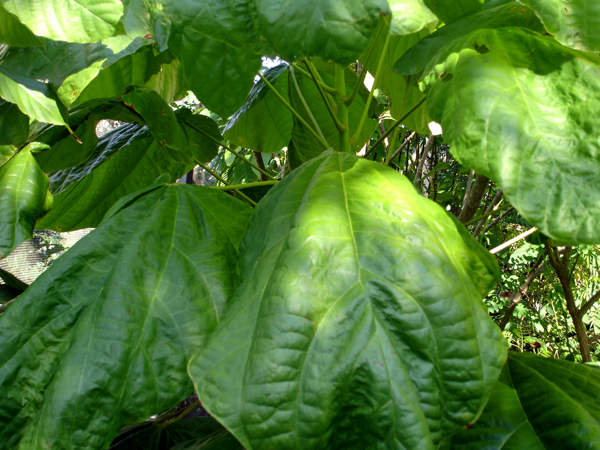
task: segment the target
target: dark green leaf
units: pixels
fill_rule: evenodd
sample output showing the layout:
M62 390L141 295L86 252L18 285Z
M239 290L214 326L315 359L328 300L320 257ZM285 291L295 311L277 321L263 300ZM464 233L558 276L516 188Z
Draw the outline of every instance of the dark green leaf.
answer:
M19 245L26 240L32 238L35 222L43 212L48 190L49 179L40 169L31 152L36 144L31 144L12 157L7 163L0 167L0 258L4 258L9 254Z
M29 117L22 113L17 106L17 105L0 100L0 145L13 145L18 147L26 141L29 133Z
M55 173L51 178L51 188L55 196L55 207L36 224L38 228L66 231L97 226L107 211L117 200L150 184L161 175L166 173L170 175L170 181L173 182L187 172L191 167L172 158L169 151L151 135L147 128L136 125L125 125L103 135L92 157L83 165Z
M41 0L33 2L29 0L2 0L7 11L13 14L35 34L55 40L83 43L96 42L113 35L117 24L123 12L123 6L120 0Z
M128 88L122 96L123 103L127 106L131 108L143 118L150 132L158 142L172 150L176 150L170 154L176 159L184 163L190 163L193 161L187 153L188 142L187 138L172 109L168 103L155 91L147 88L136 87L134 88Z
M188 138L189 144L187 152L202 163L209 162L217 156L218 150L223 138L220 133L218 124L212 118L198 114L189 114L181 110L177 112L182 116L182 123L184 132Z
M510 354L501 376L493 390L489 401L480 419L470 428L457 434L452 440L452 450L502 450L519 449L540 450L581 450L595 448L600 440L600 370L583 365L560 360L548 359L527 354Z
M392 15L386 0L308 0L292 2L283 2L279 0L256 1L256 20L259 28L269 44L283 60L293 61L302 56L316 56L342 64L348 64L354 61L367 46L380 24L380 15Z
M410 449L433 448L443 438L476 418L483 408L506 357L506 343L479 299L495 281L498 271L494 258L437 205L418 194L410 182L392 169L348 154L327 152L293 172L271 190L257 207L240 247L241 283L230 309L201 353L190 362L189 371L203 405L211 415L221 422L248 448L309 449L322 448L355 448Z
M0 283L0 307L6 304L18 296L21 293L13 288ZM4 308L0 308L0 314L2 313Z
M4 164L11 158L18 148L16 146L8 145L0 145L0 167Z
M145 86L158 92L165 101L170 104L185 97L187 95L189 88L183 69L183 65L178 59L174 59L171 63L162 65L159 72L152 76L145 85Z
M449 23L471 11L479 9L486 0L423 0L425 4L431 11L445 23Z
M5 285L13 289L19 293L19 294L23 292L27 289L28 285L19 279L14 275L0 268L0 278L4 281Z
M31 46L33 47L43 45L43 40L37 37L12 14L5 10L4 2L0 2L0 44L5 44L13 46Z
M200 349L226 309L237 282L237 245L251 212L250 208L229 196L210 188L177 185L152 188L123 200L99 227L80 241L38 278L0 318L0 449L62 448L66 450L107 448L124 424L142 420L171 406L189 395L190 386L186 371L187 360Z
M276 152L287 146L291 138L293 121L291 112L285 106L266 85L261 78L253 87L244 105L232 116L224 130L224 137L238 146L266 153ZM281 64L267 71L264 75L289 104L288 85L288 64Z
M149 423L140 424L115 440L108 450L240 450L244 450L240 443L221 425L214 419L210 417L198 417L180 420L165 427L159 424Z
M462 164L496 181L507 197L525 219L549 237L573 243L600 243L600 206L597 199L600 194L600 154L596 130L600 125L600 58L563 47L551 39L520 29L500 30L484 30L471 36L469 48L453 54L428 77L427 82L431 87L427 103L430 116L441 125L452 152Z
M169 45L181 61L191 89L199 100L210 110L215 112L225 118L230 116L242 105L252 86L254 78L261 66L261 59L248 48L237 48L210 38L185 27L178 27L171 35Z
M592 0L519 0L532 8L544 24L548 32L564 45L580 50L595 52L600 51L600 2Z

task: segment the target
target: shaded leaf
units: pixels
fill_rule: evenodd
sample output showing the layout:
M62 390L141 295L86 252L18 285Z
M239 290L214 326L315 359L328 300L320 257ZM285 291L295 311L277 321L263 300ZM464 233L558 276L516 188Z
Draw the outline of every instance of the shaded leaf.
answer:
M553 35L562 44L580 50L595 52L600 51L600 3L592 0L571 0L567 2L558 0L518 0L535 10L536 14L545 26L548 32Z
M224 131L224 137L235 145L261 152L269 153L276 152L287 146L291 138L293 121L291 112L285 106L266 85L261 78L252 88L245 103L229 120ZM273 85L289 104L288 85L288 64L280 64L264 73L265 78Z
M165 427L159 424L149 423L140 424L117 438L108 450L234 450L244 450L240 443L221 425L212 417L198 417L180 420Z
M223 139L220 133L218 124L211 118L203 115L190 113L189 110L178 110L178 114L182 123L183 130L189 141L187 152L200 162L205 163L210 161L217 156L219 147Z
M462 164L494 180L525 219L549 237L573 243L600 243L600 206L597 201L600 190L600 151L597 132L600 113L600 58L565 48L552 39L519 29L485 30L471 37L469 47L451 55L445 63L437 66L426 82L431 86L427 101L429 116L443 126L445 141L450 144L452 152Z
M0 167L8 161L13 155L17 150L17 146L7 145L0 145Z
M0 278L4 281L5 285L19 292L19 294L23 292L27 289L28 285L22 281L14 275L0 268Z
M259 55L255 54L247 47L237 48L210 38L185 27L177 27L171 34L169 45L181 61L191 89L203 105L225 118L230 116L242 105L252 86L254 78L261 66L261 60Z
M37 144L30 144L13 157L0 168L0 258L4 258L23 242L33 237L34 225L39 216L43 213L49 182L48 178L40 169L31 152Z
M162 174L169 174L172 183L189 170L190 166L173 159L167 149L152 136L146 127L135 125L124 125L102 136L91 158L82 165L55 173L51 177L51 189L55 196L55 207L36 224L38 228L66 231L97 226L111 206L119 199L149 185Z
M81 240L39 277L0 318L0 425L0 449L60 448L65 449L107 448L124 424L143 420L188 396L190 387L185 368L189 358L200 349L224 312L237 283L237 244L251 212L250 208L229 196L208 188L177 185L152 187L123 200L99 227Z
M12 14L5 9L3 2L0 2L0 44L5 44L17 46L38 46L43 45L43 40L37 37Z
M559 449L569 450L594 448L600 439L600 371L584 365L525 354L511 353L499 379L492 392L490 399L481 417L472 427L457 434L452 440L452 450L505 450L526 448L532 450Z
M241 285L226 316L199 355L190 362L189 372L205 409L231 431L246 448L312 449L317 448L357 448L361 442L382 449L433 449L439 441L479 415L498 376L506 355L506 344L481 303L482 291L494 284L498 271L495 260L452 220L441 207L419 195L409 181L390 168L347 154L328 152L297 169L276 185L258 205L240 246Z
M20 111L17 105L0 100L0 145L13 145L18 147L26 141L29 133L29 117L28 117Z
M445 23L449 23L466 14L481 7L482 4L486 2L486 0L423 0L423 1L431 11Z
M36 35L56 40L83 43L96 42L113 35L117 24L123 12L123 6L120 0L41 0L33 2L28 0L2 0L7 11L13 14Z

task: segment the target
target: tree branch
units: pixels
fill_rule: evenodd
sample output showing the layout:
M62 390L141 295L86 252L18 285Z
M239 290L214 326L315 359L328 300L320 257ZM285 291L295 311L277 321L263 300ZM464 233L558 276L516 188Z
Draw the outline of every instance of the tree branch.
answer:
M486 177L484 175L478 174L472 187L468 193L468 197L457 219L462 223L468 222L473 218L479 207L482 199L485 193L490 180Z

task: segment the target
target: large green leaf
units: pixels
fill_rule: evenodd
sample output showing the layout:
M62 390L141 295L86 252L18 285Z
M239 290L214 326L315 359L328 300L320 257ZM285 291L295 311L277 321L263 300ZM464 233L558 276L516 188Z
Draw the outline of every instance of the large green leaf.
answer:
M348 154L327 152L293 172L273 188L258 205L240 247L241 283L229 311L200 354L191 361L188 369L204 407L248 448L309 449L334 448L433 449L443 436L450 435L479 415L507 357L505 341L480 300L499 273L495 262L441 207L419 195L408 180L389 168Z
M544 31L543 26L536 17L534 11L522 5L515 0L492 0L484 6L475 10L470 14L452 23L442 27L429 36L407 50L402 58L394 64L393 70L399 74L415 76L421 78L425 69L425 74L430 72L434 66L444 61L451 53L460 51L466 46L472 45L473 34L479 33L483 29L497 29L507 27L519 27L531 29L540 33Z
M49 180L39 167L30 151L36 148L36 144L31 144L12 157L9 161L0 167L0 258L4 258L14 250L19 244L32 237L35 222L43 212L45 203L47 197Z
M284 60L291 61L303 56L318 56L325 60L332 60L341 64L352 63L368 45L380 24L380 15L392 15L386 0L308 0L293 2L283 2L279 0L264 0L255 2L257 24L262 34L273 48Z
M237 245L252 210L233 198L209 188L176 185L150 188L126 198L115 207L100 226L80 241L39 277L0 318L0 449L25 450L46 448L77 449L106 449L124 424L142 420L173 405L189 395L190 384L185 370L188 359L199 350L224 313L237 283Z
M66 108L57 97L47 84L33 79L19 77L6 72L0 63L0 97L10 102L18 105L20 110L28 116L41 122L61 125L65 125Z
M224 137L238 146L265 153L276 152L287 146L290 140L293 122L291 113L261 79L253 87L245 103L229 120L224 131ZM281 64L267 71L264 75L283 97L289 103L288 86L288 64Z
M0 99L0 145L10 145L19 146L26 141L29 133L29 118L19 110L18 106L14 104L6 102Z
M430 117L441 125L452 152L462 164L496 181L510 201L526 219L550 237L568 242L596 244L600 242L600 177L600 148L596 131L600 125L600 58L563 47L550 37L545 37L520 29L484 30L471 36L469 48L453 54L429 76L430 88L427 104Z
M486 2L486 0L422 0L432 12L444 22L447 23L454 21L455 19L481 7L482 4Z
M4 4L0 1L0 44L5 44L17 46L34 46L32 47L43 45L43 41L35 35L12 14L5 10Z
M252 86L254 78L261 66L260 56L254 53L247 46L243 48L237 48L210 38L189 28L179 26L172 32L169 42L169 46L182 62L183 69L191 89L204 106L225 118L230 116L242 105Z
M55 196L54 208L36 223L38 228L65 231L97 226L107 211L117 200L150 184L163 174L168 174L172 183L190 169L190 165L178 161L172 158L169 151L151 135L146 127L131 124L122 126L102 136L92 157L82 165L55 173L51 177L51 189Z
M600 2L593 0L518 0L533 9L544 24L548 32L553 35L562 44L576 49L594 52L600 51Z
M55 40L83 43L96 42L113 35L117 24L123 12L123 6L120 0L1 0L6 10L13 14L35 34Z
M471 427L452 438L452 450L518 450L522 449L535 450L580 450L597 448L600 437L600 370L583 365L560 360L547 359L527 354L510 354L501 376L480 419Z
M0 145L0 167L8 161L14 154L17 150L17 147L12 145Z

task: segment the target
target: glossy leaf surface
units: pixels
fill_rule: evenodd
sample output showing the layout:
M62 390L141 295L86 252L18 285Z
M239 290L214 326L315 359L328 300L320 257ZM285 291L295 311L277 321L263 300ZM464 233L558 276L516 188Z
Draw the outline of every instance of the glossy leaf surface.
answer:
M600 243L600 180L597 175L600 168L600 148L598 137L600 110L600 59L565 48L552 39L522 30L485 30L471 37L469 47L450 56L445 64L439 65L428 79L432 86L427 103L430 117L442 125L445 139L460 162L497 182L511 202L528 221L550 237L574 243Z
M238 146L266 153L275 152L288 145L291 137L293 121L291 113L261 79L252 88L245 103L229 120L224 131L224 137ZM264 75L289 104L288 85L288 65L282 64L267 71Z
M493 390L489 401L481 417L472 427L457 434L452 440L451 450L517 450L525 448L532 450L579 450L596 448L600 439L600 371L591 367L560 360L542 358L527 354L510 354L501 376Z
M153 187L122 200L99 227L80 241L39 277L0 318L0 448L25 450L34 448L105 449L123 425L142 420L173 405L189 395L190 384L185 370L188 359L199 350L223 314L237 283L237 246L251 212L250 208L226 194L208 188L178 185Z
M204 407L233 433L247 448L284 448L289 449L352 448L362 442L379 449L433 449L443 436L449 435L474 418L484 406L506 356L506 346L496 325L490 320L480 299L497 275L496 262L443 209L418 194L409 181L387 167L346 154L327 152L291 173L267 194L255 211L241 245L241 285L228 312L203 351L190 363L189 371Z
M42 171L31 153L31 151L35 144L27 147L14 156L10 160L0 167L0 258L4 258L23 242L32 237L35 222L43 212L49 183L48 177Z
M533 9L544 24L548 32L564 45L580 50L595 52L600 51L600 3L593 0L572 0L568 1L558 0L518 0Z
M152 136L147 128L136 125L124 125L104 135L100 140L92 157L82 165L55 173L51 177L51 189L55 196L55 207L38 222L37 228L65 231L97 226L105 214L116 201L123 197L147 186L163 174L169 174L171 183L189 171L189 165L173 159L167 149Z
M113 35L117 24L123 12L123 6L120 0L39 0L34 2L29 0L2 0L7 11L12 13L35 34L55 40L83 43L99 41Z

